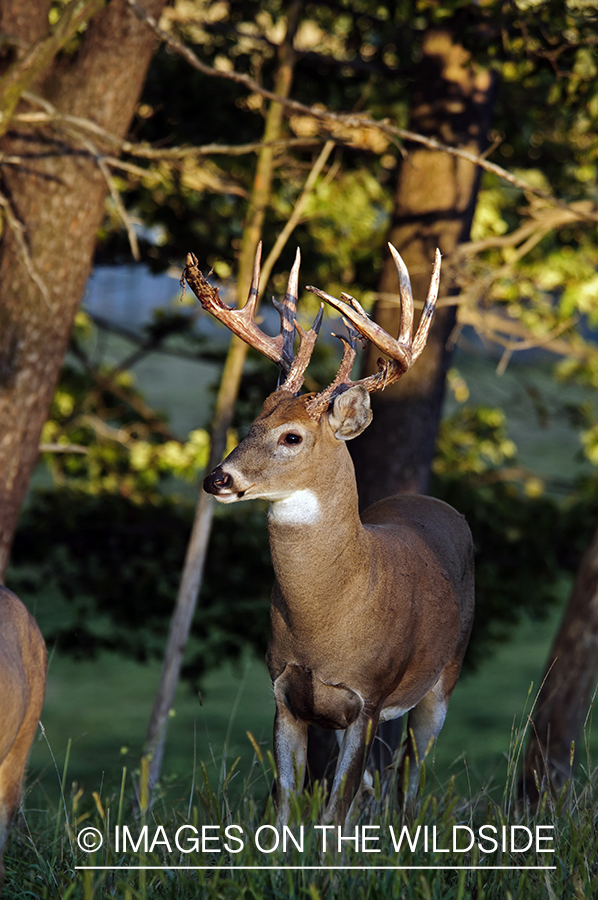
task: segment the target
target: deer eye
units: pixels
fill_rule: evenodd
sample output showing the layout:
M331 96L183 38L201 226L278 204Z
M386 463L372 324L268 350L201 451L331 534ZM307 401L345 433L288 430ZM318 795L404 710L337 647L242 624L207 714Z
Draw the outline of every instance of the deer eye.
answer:
M283 435L281 439L281 442L288 445L297 445L301 443L303 439L301 435L293 432L290 432Z

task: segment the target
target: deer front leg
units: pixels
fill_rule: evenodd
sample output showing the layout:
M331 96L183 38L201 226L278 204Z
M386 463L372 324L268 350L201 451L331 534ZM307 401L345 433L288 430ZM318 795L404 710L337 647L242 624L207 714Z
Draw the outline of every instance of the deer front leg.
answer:
M281 825L288 823L291 811L291 798L297 791L301 791L305 777L307 750L307 723L295 717L286 704L283 698L279 700L275 686L275 693L277 705L274 724L274 752L277 774L278 804L278 818Z
M353 800L361 784L370 749L376 730L378 722L378 714L371 716L362 710L358 718L345 729L341 745L330 798L322 819L324 824L336 823L342 825L348 814Z

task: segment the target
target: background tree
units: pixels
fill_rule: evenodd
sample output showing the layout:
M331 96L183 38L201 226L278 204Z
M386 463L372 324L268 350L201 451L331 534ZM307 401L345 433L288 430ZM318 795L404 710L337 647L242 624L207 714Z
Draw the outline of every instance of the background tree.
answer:
M372 401L374 421L352 448L362 508L384 497L401 492L427 493L452 345L448 342L456 322L456 306L444 305L436 312L428 343L416 369ZM436 246L446 258L463 242L468 240L477 198L481 170L471 162L452 158L440 150L406 144L406 156L401 163L388 239L400 252L410 272L415 298L424 301ZM467 150L478 156L485 151L488 136L493 98L493 72L474 63L469 52L448 28L431 28L425 32L413 92L409 130ZM399 308L396 302L396 277L391 260L387 259L378 284L378 298L372 315L389 334L399 333ZM367 373L377 371L377 354L370 348L364 365ZM450 271L443 273L443 295L448 298L456 289L448 283Z
M535 802L547 789L559 793L571 778L581 733L598 680L598 533L595 533L582 559L566 611L551 649L540 690L531 714L530 734L523 766L522 787L526 796Z
M89 272L111 179L90 141L76 131L76 118L82 117L120 137L126 135L156 42L154 36L134 17L125 0L115 0L98 12L102 4L75 2L52 8L56 26L49 26L50 0L6 0L0 12L0 27L5 36L2 69L3 111L13 120L5 127L0 147L3 157L1 188L4 223L0 252L0 282L3 296L0 311L0 418L3 427L0 451L0 577L4 576L14 530L33 466L37 462L39 440L70 336L73 321ZM148 0L146 12L159 16L165 0ZM36 112L51 112L51 121L41 126L36 123ZM88 26L81 34L77 32L89 20Z

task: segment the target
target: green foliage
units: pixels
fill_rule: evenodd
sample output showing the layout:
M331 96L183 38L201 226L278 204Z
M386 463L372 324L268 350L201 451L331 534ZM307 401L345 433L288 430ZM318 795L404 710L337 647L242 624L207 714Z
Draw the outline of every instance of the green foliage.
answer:
M486 472L492 469L497 469L514 459L517 450L514 442L507 437L505 412L497 408L463 406L454 414L441 422L437 439L436 457L433 463L433 471L439 475L462 475Z
M49 416L42 433L42 447L49 444L53 451L42 454L57 483L69 484L91 493L119 493L140 501L155 492L168 475L195 481L206 464L209 452L209 437L204 429L192 431L185 442L167 438L156 430L156 422L139 421L129 404L139 399L128 373L121 373L103 390L95 386L95 380L68 364L63 371L60 384L54 396ZM67 452L74 445L79 452ZM60 452L60 446L65 446L65 453Z
M370 262L379 243L380 235L386 230L390 213L390 197L373 174L363 168L337 177L334 182L324 183L311 195L306 215L312 219L309 226L311 239L325 259L334 261L335 273L339 290L343 290L343 286L355 280L356 268ZM320 279L329 277L329 261L325 269L318 274ZM333 284L326 288L333 294L337 286Z
M48 644L79 657L88 657L102 650L114 650L137 660L161 659L193 518L192 508L165 499L160 502L132 502L130 498L112 493L96 495L66 488L35 493L22 517L13 550L10 584L34 610ZM253 505L234 512L234 519L225 511L217 513L203 588L186 656L185 675L196 681L202 673L227 659L238 659L248 645L263 654L269 622L269 596L272 579L264 517Z
M209 435L203 428L192 431L185 441L178 440L170 432L164 418L148 407L136 387L133 374L121 366L96 368L84 349L92 331L88 317L80 312L72 340L73 356L64 366L41 437L43 458L56 483L97 495L116 492L138 503L160 497L164 483L173 477L195 482L206 465L209 453ZM174 333L189 332L189 318L178 315L172 317L158 314L147 328L147 341L139 355L149 352Z

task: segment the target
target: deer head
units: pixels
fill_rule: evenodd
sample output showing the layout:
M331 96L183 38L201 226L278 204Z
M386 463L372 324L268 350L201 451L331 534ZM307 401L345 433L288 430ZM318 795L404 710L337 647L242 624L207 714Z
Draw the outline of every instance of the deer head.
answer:
M254 320L259 287L261 243L257 251L248 301L242 309L230 308L220 300L217 289L211 286L199 271L195 257L189 254L184 275L204 307L238 336L280 366L281 374L278 389L267 400L244 441L204 480L204 489L224 503L260 497L271 500L285 499L290 493L304 488L294 487L312 475L300 475L308 459L312 470L318 462L317 448L320 442L346 441L358 436L371 422L369 394L385 388L409 370L424 349L438 293L441 254L437 250L431 283L417 331L413 337L414 304L408 271L397 250L389 245L398 272L401 309L399 336L395 340L369 318L356 299L345 293L338 299L312 286L306 288L341 313L349 334L340 338L344 346L343 358L334 381L320 393L301 396L300 392L322 320L323 304L310 330L306 333L296 321L300 253L298 249L283 302L273 301L281 317L280 333L274 338L263 333ZM371 340L389 359L380 359L377 374L353 381L350 377L356 354L356 343L361 338ZM296 356L293 352L295 333L299 333L300 343Z

